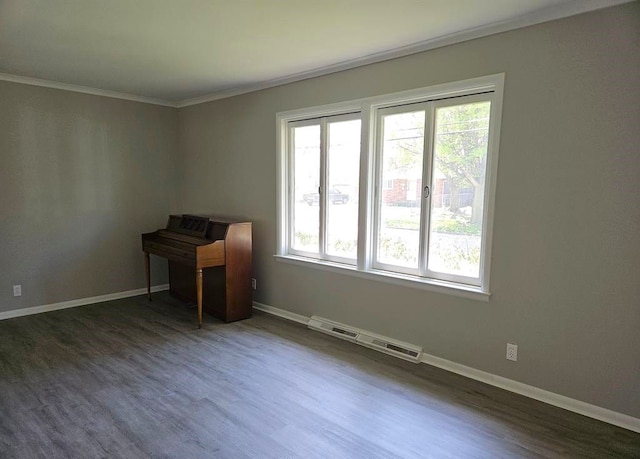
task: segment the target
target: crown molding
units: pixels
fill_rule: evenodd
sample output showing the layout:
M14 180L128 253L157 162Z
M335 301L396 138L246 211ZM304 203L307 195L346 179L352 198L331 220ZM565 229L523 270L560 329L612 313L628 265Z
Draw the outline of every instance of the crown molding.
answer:
M570 2L552 6L539 11L512 19L454 33L381 52L375 53L308 71L301 72L282 77L228 89L176 102L142 96L29 77L0 73L0 81L6 81L63 90L169 107L180 108L209 102L270 88L342 71L406 56L446 46L567 17L632 2L637 0L574 0Z
M438 48L546 22L635 1L636 0L574 0L568 3L552 6L539 11L512 19L454 33L381 52L371 54L335 64L266 81L224 90L206 95L180 101L175 105L179 108L200 104L283 85L389 60L427 51Z
M142 96L94 88L42 79L9 74L4 73L0 73L0 81L5 81L23 84L43 87L68 91L119 99L124 100L164 106L177 108L177 104L174 102Z

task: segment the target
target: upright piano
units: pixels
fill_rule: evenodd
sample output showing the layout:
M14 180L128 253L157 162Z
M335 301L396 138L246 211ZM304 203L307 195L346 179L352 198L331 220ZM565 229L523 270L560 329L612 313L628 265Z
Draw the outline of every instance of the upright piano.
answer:
M252 223L248 222L210 216L192 215L170 215L166 229L160 229L154 232L142 234L142 247L144 254L148 297L151 301L150 282L150 253L169 260L170 294L185 301L196 303L198 310L198 326L202 327L202 318L203 308L208 313L226 322L234 321L250 317L252 310L251 274L252 270Z

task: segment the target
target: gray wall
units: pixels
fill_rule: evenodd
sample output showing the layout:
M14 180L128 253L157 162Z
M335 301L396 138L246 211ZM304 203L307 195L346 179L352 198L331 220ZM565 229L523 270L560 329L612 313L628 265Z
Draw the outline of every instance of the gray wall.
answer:
M423 346L427 353L640 418L640 195L637 188L640 181L640 3L634 3L454 45L407 57L180 110L179 148L181 156L185 210L249 216L254 222L254 274L258 281L256 301L308 316L315 314ZM491 291L493 295L487 303L376 282L276 261L276 175L275 112L404 90L502 72L506 78L496 202ZM506 342L519 344L519 362L505 361Z
M0 81L0 312L140 288L144 285L139 234L164 226L168 214L175 211L218 213L248 217L254 221L254 275L258 280L257 301L305 315L315 314L420 345L430 354L640 418L640 193L640 57L640 3L634 3L241 96L178 110L144 104ZM501 72L506 76L492 263L491 301L485 303L275 262L276 200L275 112L382 94ZM511 363L504 359L506 341L519 344L519 362ZM155 259L153 276L156 284L166 282L165 263ZM11 285L23 284L24 296L13 298Z
M143 259L140 244L140 233L163 227L170 212L178 209L177 186L179 176L177 148L178 113L177 109L0 81L0 311L10 310L136 289L144 286ZM158 261L153 272L154 284L167 282L165 262ZM13 284L22 284L23 297L14 298L12 292Z

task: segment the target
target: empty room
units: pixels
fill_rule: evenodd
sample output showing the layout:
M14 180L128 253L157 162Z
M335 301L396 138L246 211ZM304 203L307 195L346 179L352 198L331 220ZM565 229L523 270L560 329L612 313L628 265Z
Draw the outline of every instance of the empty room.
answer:
M0 458L640 458L640 2L625 0L0 0Z

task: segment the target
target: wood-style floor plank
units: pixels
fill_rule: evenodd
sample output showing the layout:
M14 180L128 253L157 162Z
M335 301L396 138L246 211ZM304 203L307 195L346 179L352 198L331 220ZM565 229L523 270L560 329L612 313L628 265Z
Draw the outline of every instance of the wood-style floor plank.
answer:
M640 457L640 435L428 366L412 364L309 330L303 326L257 312L251 319L226 325L208 316L202 329L196 327L194 312L164 293L158 293L151 304L140 297L2 321L0 327L0 458L383 458Z

